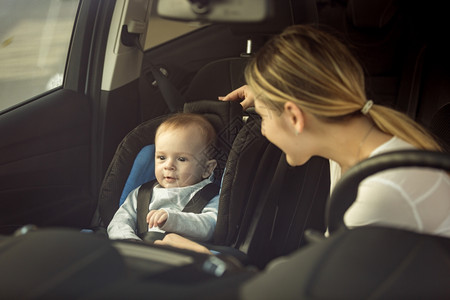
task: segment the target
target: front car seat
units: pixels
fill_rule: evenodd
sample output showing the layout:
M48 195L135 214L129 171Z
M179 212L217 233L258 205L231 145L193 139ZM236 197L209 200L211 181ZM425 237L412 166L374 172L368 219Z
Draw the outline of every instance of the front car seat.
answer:
M436 152L412 150L387 153L368 159L350 169L336 186L334 191L327 204L327 218L331 236L313 244L289 256L273 262L261 275L256 276L241 288L241 299L275 298L282 294L285 299L448 299L450 292L449 280L450 276L450 238L424 234L394 228L371 226L363 226L348 231L343 222L344 213L355 199L359 184L366 177L383 170L396 167L423 167L450 170L450 155Z

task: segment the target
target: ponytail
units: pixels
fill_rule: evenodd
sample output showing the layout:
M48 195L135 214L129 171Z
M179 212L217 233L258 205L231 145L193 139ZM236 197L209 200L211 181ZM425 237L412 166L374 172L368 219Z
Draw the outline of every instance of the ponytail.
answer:
M425 128L420 125L405 114L384 106L378 105L374 105L367 114L381 131L399 138L422 150L443 151L442 147L438 143Z

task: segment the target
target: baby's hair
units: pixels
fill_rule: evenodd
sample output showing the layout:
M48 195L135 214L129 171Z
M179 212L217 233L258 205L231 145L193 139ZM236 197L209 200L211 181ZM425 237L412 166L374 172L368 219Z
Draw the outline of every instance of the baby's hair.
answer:
M214 146L216 138L216 132L214 128L210 122L203 116L198 114L190 113L176 113L164 121L159 126L156 131L155 140L161 131L185 128L189 126L195 126L199 129L199 133L204 139L205 147Z

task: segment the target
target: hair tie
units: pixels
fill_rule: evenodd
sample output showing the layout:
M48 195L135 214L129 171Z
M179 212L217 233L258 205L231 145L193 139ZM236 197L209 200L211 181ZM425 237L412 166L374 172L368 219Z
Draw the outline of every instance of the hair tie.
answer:
M373 105L373 101L372 100L368 100L364 105L361 110L361 112L363 115L367 115L367 114Z

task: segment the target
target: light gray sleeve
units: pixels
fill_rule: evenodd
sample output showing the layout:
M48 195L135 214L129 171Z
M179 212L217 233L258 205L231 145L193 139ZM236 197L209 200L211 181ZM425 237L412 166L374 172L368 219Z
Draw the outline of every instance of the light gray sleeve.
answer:
M137 194L140 187L138 187L129 194L123 204L119 208L115 214L107 229L108 235L110 239L141 239L136 235L137 221Z
M177 211L165 209L168 213L168 218L165 224L161 228L163 231L176 233L188 238L198 241L207 241L211 239L213 235L216 224L217 218L219 199L219 195L217 195L207 204L200 214Z

